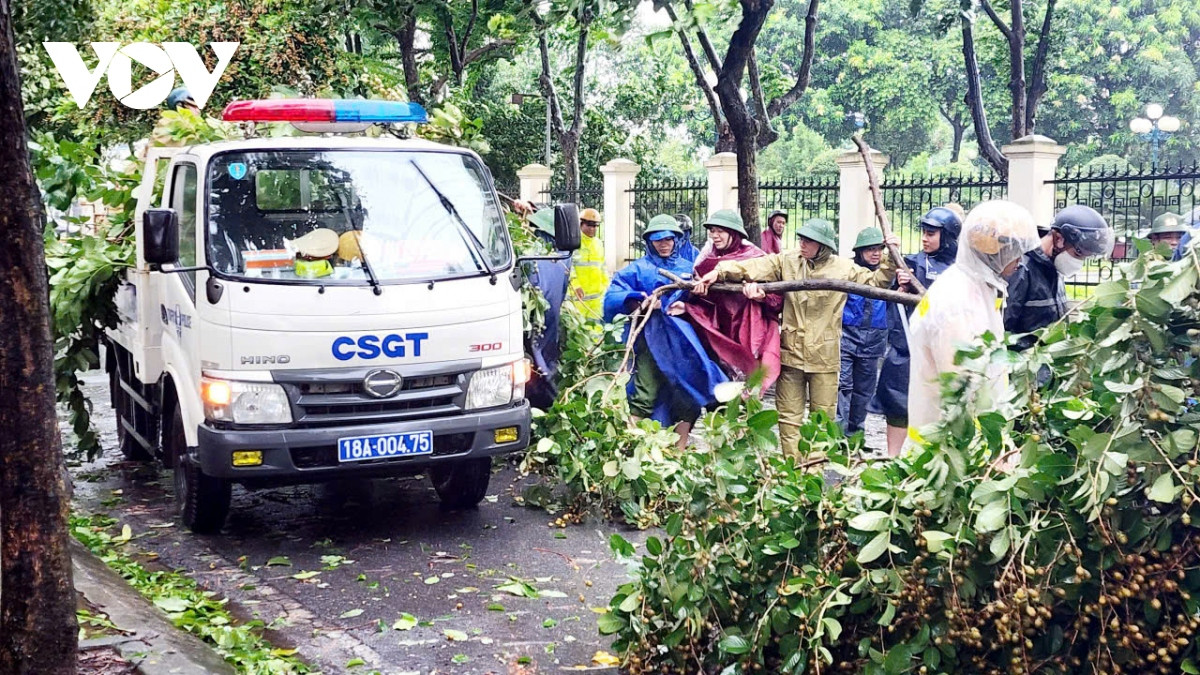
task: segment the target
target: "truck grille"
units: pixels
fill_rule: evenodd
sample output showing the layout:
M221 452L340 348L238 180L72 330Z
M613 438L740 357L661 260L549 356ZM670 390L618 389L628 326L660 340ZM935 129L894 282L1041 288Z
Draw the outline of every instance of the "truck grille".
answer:
M292 448L290 452L293 464L300 469L328 468L339 465L338 454L336 445L301 448ZM452 433L454 434L435 435L433 456L455 455L467 452L474 443L475 433ZM353 462L353 464L362 465L388 463L400 463L414 458L406 457L365 460Z
M295 426L308 428L383 423L416 419L428 419L457 415L463 412L469 372L436 373L405 376L400 390L391 396L381 399L367 395L362 387L364 374L354 371L306 379L299 373L289 373L275 372L275 380L283 385L292 403Z

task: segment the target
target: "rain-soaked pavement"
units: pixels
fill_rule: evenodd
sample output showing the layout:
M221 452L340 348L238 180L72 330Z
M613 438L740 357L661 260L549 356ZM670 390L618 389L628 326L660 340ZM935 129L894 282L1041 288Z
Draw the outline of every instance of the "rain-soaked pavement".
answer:
M97 461L73 468L77 513L105 513L130 526L147 563L181 569L207 589L228 598L236 615L265 622L272 643L289 649L325 672L442 673L542 673L579 669L616 672L592 661L597 652L610 650L610 640L598 634L597 617L617 586L627 579L625 567L614 560L606 542L614 532L640 543L647 535L594 518L566 529L547 526L554 517L515 502L523 487L514 468L498 461L488 496L476 511L443 512L427 479L414 478L253 491L235 487L231 515L220 535L199 536L182 529L175 516L170 473L123 461L115 446L115 427L103 373L93 372L84 377L105 451ZM869 419L868 445L882 446L881 419Z
M637 543L646 535L595 519L564 529L547 526L553 516L515 503L517 472L505 464L493 474L489 495L476 511L443 512L427 479L417 478L247 491L235 486L231 515L221 535L200 536L184 531L175 518L170 473L122 461L115 447L115 431L103 374L91 373L85 378L105 450L100 460L74 468L76 512L109 514L132 528L137 546L151 563L184 570L204 587L228 598L236 614L265 622L274 645L291 649L325 672L444 673L544 673L583 667L604 672L616 671L592 663L597 651L609 651L611 641L597 633L597 612L626 578L625 567L614 560L606 542L614 531Z

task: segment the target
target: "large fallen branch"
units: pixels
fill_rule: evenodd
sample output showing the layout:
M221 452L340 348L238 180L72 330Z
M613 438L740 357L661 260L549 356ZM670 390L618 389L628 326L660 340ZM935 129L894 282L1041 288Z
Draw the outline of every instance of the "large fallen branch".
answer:
M875 207L876 214L880 227L885 239L889 238L892 232L875 171L873 160L871 156L871 148L867 145L860 132L853 135L852 139L864 160L869 186ZM899 268L910 272L905 259L896 245L888 244L889 252ZM914 275L910 283L918 295L923 295L926 289Z
M838 279L810 279L759 283L760 288L767 293L781 293L812 291L836 291L908 306L916 306L921 299L920 295L876 287ZM672 284L657 288L655 292L679 289L689 290L695 285L694 281L685 280L661 268L658 273L672 280ZM743 285L734 283L715 283L710 287L710 291L742 293Z

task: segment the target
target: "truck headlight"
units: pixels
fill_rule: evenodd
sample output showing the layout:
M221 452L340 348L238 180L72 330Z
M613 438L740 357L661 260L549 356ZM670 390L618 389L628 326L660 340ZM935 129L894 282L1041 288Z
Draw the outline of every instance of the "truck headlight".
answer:
M286 424L292 422L290 405L285 391L279 384L232 381L205 377L200 384L206 419L241 424Z
M528 380L529 368L528 363L523 360L512 363L478 371L471 377L466 400L466 409L471 410L501 406L523 399L525 394L525 384Z

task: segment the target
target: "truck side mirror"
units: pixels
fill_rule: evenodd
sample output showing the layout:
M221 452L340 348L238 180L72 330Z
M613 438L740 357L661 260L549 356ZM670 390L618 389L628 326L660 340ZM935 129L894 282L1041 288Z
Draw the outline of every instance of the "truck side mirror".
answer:
M144 257L148 263L161 265L179 262L180 238L178 216L173 209L165 208L147 209L143 216L143 227L142 236L144 244Z
M575 204L568 203L555 206L554 213L555 235L555 246L559 251L570 252L580 249L581 244L580 223L578 209Z

